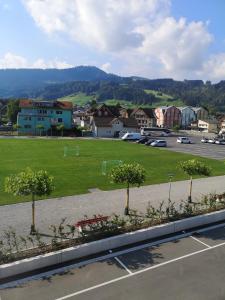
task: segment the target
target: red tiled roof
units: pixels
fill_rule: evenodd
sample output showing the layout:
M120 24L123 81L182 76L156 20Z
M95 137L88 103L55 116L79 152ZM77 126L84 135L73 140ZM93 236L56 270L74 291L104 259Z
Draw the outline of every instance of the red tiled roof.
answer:
M71 110L73 109L73 105L72 102L66 101L35 101L27 99L23 99L25 100L20 100L19 107L24 108L40 107L45 108L52 108L67 109ZM41 105L38 105L39 104Z

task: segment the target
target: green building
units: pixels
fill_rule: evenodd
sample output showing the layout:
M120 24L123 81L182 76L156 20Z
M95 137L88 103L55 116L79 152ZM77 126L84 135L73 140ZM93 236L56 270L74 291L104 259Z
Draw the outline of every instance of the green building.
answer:
M21 110L18 114L17 118L18 130L19 133L30 135L37 135L42 134L46 134L48 130L55 128L59 125L63 125L65 129L72 129L72 118L73 106L71 102L49 101L41 101L25 100L21 100L19 105Z

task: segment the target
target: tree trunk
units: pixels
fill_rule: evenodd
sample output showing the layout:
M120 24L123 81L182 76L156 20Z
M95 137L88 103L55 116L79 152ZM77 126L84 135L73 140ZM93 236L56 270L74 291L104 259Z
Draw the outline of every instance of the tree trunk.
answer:
M189 192L188 201L190 203L192 203L192 175L190 178L190 188Z
M32 196L32 221L30 234L33 235L34 235L36 231L35 226L35 198L33 193Z
M126 197L126 204L124 213L125 215L129 215L129 182L127 186Z

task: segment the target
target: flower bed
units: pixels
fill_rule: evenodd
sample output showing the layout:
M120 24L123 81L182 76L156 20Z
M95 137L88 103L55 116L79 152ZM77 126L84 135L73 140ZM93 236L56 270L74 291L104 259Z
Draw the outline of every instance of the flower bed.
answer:
M52 232L51 242L47 244L43 241L43 237L38 233L34 236L17 236L15 231L11 228L4 232L4 239L0 243L0 264L3 264L36 256L71 247L77 246L82 244L100 240L111 237L148 228L167 223L185 219L225 209L225 194L217 195L212 194L203 197L200 202L191 204L187 202L182 201L178 207L173 202L169 201L165 204L163 201L157 209L149 204L145 214L135 211L131 211L129 216L123 217L116 215L112 216L106 220L99 221L94 224L87 224L82 232L79 232L73 225L65 223L67 219L63 219L59 225L49 225ZM86 215L84 219L88 219Z

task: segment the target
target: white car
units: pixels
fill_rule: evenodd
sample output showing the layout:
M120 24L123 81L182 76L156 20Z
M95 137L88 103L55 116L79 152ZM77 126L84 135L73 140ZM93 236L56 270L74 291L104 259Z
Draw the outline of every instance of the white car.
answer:
M150 144L152 145L150 146L155 147L167 147L167 142L164 140L156 140Z
M216 140L214 138L210 138L208 141L208 143L213 144L215 144Z
M124 141L130 141L128 140L132 141L141 139L142 137L140 133L131 132L130 134L129 132L127 133L120 138Z
M191 140L187 137L178 137L177 139L177 143L190 144L191 144Z

